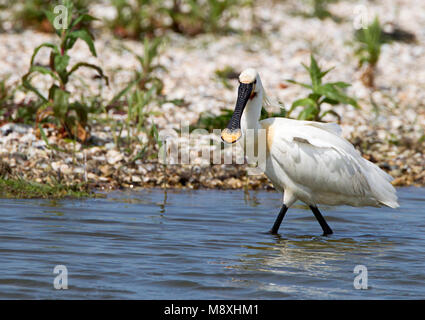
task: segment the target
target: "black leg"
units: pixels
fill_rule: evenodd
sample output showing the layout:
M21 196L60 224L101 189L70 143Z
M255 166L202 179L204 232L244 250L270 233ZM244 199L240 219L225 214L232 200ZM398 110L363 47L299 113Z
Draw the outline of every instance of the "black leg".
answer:
M328 235L333 233L332 229L329 226L324 218L316 206L310 206L310 208L314 214L315 216L322 228L324 233L323 235Z
M273 226L271 230L270 229L270 233L275 234L277 234L278 231L282 221L285 215L288 208L284 203L279 213L278 217L277 217Z

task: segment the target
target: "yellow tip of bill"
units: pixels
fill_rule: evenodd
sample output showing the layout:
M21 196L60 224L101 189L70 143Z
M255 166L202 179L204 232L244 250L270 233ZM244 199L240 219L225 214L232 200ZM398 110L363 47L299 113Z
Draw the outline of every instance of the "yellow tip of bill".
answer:
M241 130L239 129L232 131L229 129L227 128L222 131L221 136L222 140L227 143L233 143L240 139L240 138L242 135Z

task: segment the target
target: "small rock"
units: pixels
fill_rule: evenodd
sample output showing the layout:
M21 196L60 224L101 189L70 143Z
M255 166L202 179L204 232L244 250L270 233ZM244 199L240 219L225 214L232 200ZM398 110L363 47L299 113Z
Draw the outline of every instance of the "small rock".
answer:
M124 156L119 152L115 150L109 150L106 155L107 162L112 165L117 163L123 160Z
M115 143L111 142L109 143L107 143L104 145L107 150L111 150L115 148Z
M2 135L6 136L13 132L15 132L21 134L26 134L31 128L31 126L23 124L9 123L7 123L0 128L0 133L1 131Z
M68 165L64 164L63 163L60 167L60 172L63 174L67 175L72 173L72 171Z
M136 176L132 176L132 182L138 183L142 182L142 179L140 177Z

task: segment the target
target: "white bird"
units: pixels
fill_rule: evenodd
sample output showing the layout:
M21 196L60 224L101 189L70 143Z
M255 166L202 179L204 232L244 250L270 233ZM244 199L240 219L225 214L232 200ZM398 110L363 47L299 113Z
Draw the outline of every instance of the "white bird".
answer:
M234 143L247 133L247 129L253 129L258 139L258 129L265 129L266 151L264 172L278 191L283 192L283 205L275 222L270 232L276 234L289 207L299 200L307 204L310 208L323 229L324 235L333 233L318 209L316 205L338 205L388 207L394 208L399 207L395 188L391 185L392 177L383 171L379 167L362 157L358 151L346 140L341 135L341 128L336 123L323 123L311 121L302 121L283 118L271 118L259 121L263 104L267 99L259 75L255 69L250 68L243 71L239 77L238 97L233 115L226 129L222 131L222 140L228 143ZM245 147L250 143L245 141ZM263 142L257 139L258 143Z

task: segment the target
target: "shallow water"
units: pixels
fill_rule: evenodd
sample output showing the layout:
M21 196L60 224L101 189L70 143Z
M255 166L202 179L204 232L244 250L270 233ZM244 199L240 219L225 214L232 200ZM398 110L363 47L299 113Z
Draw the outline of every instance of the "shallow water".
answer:
M0 298L57 299L304 299L425 299L425 188L400 188L398 192L401 205L400 209L335 207L320 209L335 233L327 237L321 236L321 228L310 211L304 209L301 205L289 210L282 224L279 237L264 232L270 229L280 208L280 194L273 192L214 191L209 190L168 192L166 198L161 190L109 193L105 199L49 201L0 199ZM52 271L57 264L66 266L68 273L68 290L56 290L53 284L56 276ZM364 265L367 269L368 290L356 290L352 284L356 275L353 270L356 265Z

